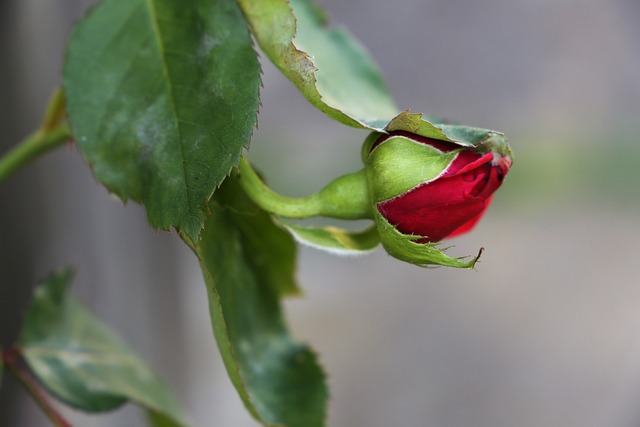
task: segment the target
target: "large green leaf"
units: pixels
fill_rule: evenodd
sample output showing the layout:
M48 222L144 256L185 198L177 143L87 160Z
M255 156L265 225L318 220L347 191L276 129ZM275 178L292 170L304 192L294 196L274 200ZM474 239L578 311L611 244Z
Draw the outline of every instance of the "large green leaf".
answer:
M286 328L281 311L280 298L297 290L294 279L295 257L295 243L289 234L277 226L268 214L260 209L249 200L237 182L236 176L231 176L212 198L212 215L207 221L201 240L197 246L185 239L194 250L200 261L207 286L213 330L229 375L245 405L254 417L265 426L306 427L320 427L324 425L327 397L327 391L323 373L311 349L293 340Z
M37 290L27 312L20 339L23 356L36 377L56 397L70 405L89 412L107 411L116 408L128 400L133 401L149 410L155 426L185 426L186 422L179 407L165 385L140 358L125 346L120 339L68 293L68 287L72 274L68 269L50 276Z
M351 126L377 130L381 130L398 112L376 65L361 45L352 38L346 31L329 27L324 13L309 0L238 0L258 42L267 56L296 86L310 103L334 119Z
M207 214L207 202L215 189L238 162L243 148L248 146L259 104L259 66L244 19L234 0L104 0L76 26L70 38L63 72L64 88L72 131L86 160L91 166L97 179L122 200L132 199L145 204L149 221L155 227L165 229L175 226L196 241Z
M400 130L408 131L428 137L476 146L490 139L498 140L502 145L505 137L499 132L447 123L436 117L399 111L389 94L379 70L364 48L344 30L330 27L325 13L310 0L237 0L241 7L260 46L267 56L296 86L309 102L334 119L351 126L375 130L381 132Z

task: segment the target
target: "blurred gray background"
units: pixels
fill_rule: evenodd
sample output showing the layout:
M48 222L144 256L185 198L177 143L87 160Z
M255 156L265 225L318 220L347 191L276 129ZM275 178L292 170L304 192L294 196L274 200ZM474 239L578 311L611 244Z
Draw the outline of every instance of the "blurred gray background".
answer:
M331 393L329 424L333 427L421 426L452 427L640 427L640 24L640 3L636 0L349 0L321 0L337 25L347 26L366 45L381 66L399 106L506 132L517 155L514 166L488 215L472 234L454 240L453 255L467 255L483 246L487 249L477 270L421 269L392 260L382 250L364 258L339 258L302 248L298 272L306 296L286 302L288 317L295 336L314 345L328 374ZM124 207L95 182L75 147L69 146L40 159L0 186L0 336L3 347L12 344L33 285L54 268L69 264L78 268L74 292L110 325L170 383L196 426L257 426L243 408L225 372L211 334L204 286L197 263L174 233L156 232L147 225L143 208L132 203ZM287 80L264 62L263 108L250 155L278 191L297 196L313 191L333 177L359 168L360 142L367 134L333 122L307 104ZM61 59L69 29L92 2L79 0L6 0L0 3L0 154L36 127L47 99L60 80ZM0 426L46 426L48 422L8 374L0 389ZM130 405L108 415L90 416L62 409L76 426L144 426L141 411Z

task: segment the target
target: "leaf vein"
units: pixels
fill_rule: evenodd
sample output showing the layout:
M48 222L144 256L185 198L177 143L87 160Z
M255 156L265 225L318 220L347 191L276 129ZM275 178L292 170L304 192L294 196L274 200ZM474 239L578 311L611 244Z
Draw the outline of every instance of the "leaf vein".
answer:
M154 30L155 37L159 51L163 59L162 64L164 73L166 77L169 95L171 99L171 109L178 135L178 141L182 160L181 164L182 168L184 185L189 215L192 219L196 219L196 224L199 220L199 216L193 211L193 201L189 189L190 185L186 168L185 149L180 127L180 122L178 117L178 113L176 109L174 89L173 84L167 63L167 53L165 49L164 43L158 22L158 15L154 4L154 0L146 0L149 8L151 24Z

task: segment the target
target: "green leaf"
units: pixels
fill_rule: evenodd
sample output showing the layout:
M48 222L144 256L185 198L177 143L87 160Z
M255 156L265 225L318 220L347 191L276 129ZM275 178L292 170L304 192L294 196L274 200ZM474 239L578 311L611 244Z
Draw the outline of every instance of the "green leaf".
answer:
M324 13L309 0L250 0L238 0L260 46L267 56L294 84L310 103L332 118L350 126L377 130L381 130L398 111L387 89L379 70L364 48L344 30L329 27Z
M155 227L165 229L175 227L197 240L207 214L207 202L217 187L238 163L243 147L248 147L259 104L259 65L241 12L233 0L104 0L75 27L69 42L63 73L64 89L73 133L87 163L91 166L98 181L123 200L132 199L145 205L149 222Z
M96 412L112 410L130 400L157 414L157 418L171 421L155 425L176 426L187 426L180 409L165 385L142 360L126 347L122 341L68 293L67 289L72 277L71 270L65 270L52 275L38 288L28 309L20 338L20 343L25 360L37 378L53 395L70 405L89 412Z
M280 298L296 290L294 277L295 261L295 243L289 234L277 226L268 214L252 203L243 192L235 176L231 176L214 196L211 207L212 215L207 221L202 239L197 246L185 239L199 258L207 286L213 330L229 375L245 405L255 419L266 426L305 427L323 427L328 394L323 373L311 349L293 340L286 327L282 316Z
M375 249L380 243L379 236L375 225L364 230L358 231L348 230L332 226L318 227L309 227L292 224L282 223L283 227L288 230L297 241L308 246L335 254L340 255L356 255L368 253Z

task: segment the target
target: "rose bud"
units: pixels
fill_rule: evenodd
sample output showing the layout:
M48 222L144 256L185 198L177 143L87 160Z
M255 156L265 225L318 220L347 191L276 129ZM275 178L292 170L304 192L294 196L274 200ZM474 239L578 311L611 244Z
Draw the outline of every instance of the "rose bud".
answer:
M363 151L367 174L370 201L375 207L374 215L383 245L391 255L417 264L413 254L406 255L409 244L429 244L470 231L482 216L490 204L493 194L501 185L511 165L510 151L503 138L488 138L486 142L475 146L462 145L457 143L429 138L398 130L389 134L377 134L366 142Z
M317 216L344 219L374 219L375 227L359 232L331 227L319 228L283 225L300 241L331 251L368 251L380 241L388 253L394 257L420 266L439 265L463 268L473 268L480 254L470 260L449 257L437 242L471 230L489 206L493 194L502 183L511 165L511 152L503 135L497 132L463 126L442 124L435 126L417 115L403 113L390 122L384 133L374 132L366 139L362 150L365 169L336 178L318 192L302 198L291 198L277 194L266 186L244 158L240 164L240 184L249 197L260 207L270 213L287 218L307 218ZM419 133L407 132L407 128Z

